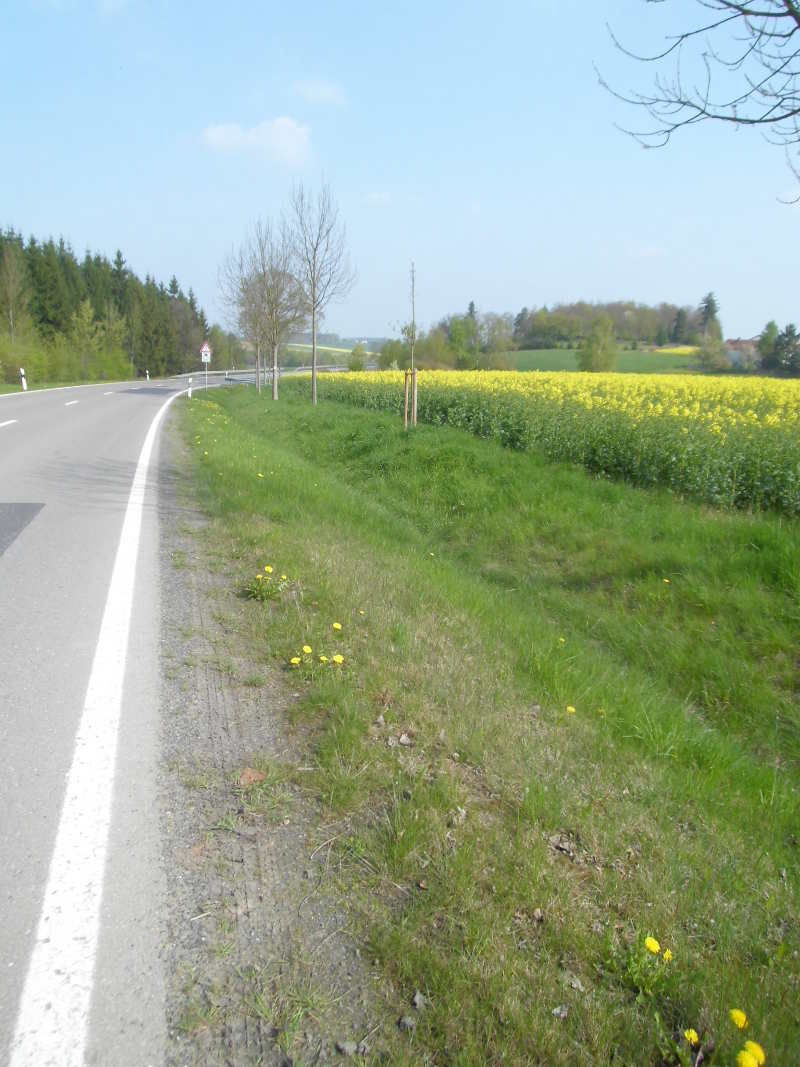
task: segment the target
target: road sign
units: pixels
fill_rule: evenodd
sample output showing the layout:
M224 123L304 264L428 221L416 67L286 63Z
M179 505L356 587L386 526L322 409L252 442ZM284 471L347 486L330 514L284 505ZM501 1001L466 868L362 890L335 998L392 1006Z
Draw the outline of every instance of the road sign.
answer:
M210 345L206 341L201 348L201 359L204 364L210 363L212 351Z

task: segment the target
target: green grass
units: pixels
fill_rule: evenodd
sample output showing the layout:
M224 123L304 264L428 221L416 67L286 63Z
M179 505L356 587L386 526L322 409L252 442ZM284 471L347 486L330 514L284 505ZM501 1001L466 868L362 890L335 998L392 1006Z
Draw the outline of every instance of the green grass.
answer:
M696 370L695 362L689 357L672 353L621 350L618 354L615 370L622 373L688 373ZM507 353L511 369L522 371L540 370L545 371L578 370L577 351L570 349L554 349L550 350L523 350Z
M32 391L44 389L70 387L84 385L98 385L109 384L97 379L90 380L81 380L45 382L28 383L28 391ZM23 392L21 385L17 384L0 383L0 394L14 393Z
M743 1007L770 1063L789 1062L798 1044L798 849L800 524L775 517L726 514L608 481L447 428L420 427L407 437L392 416L323 403L314 411L285 388L278 406L240 388L181 406L200 496L211 514L209 560L233 559L230 580L236 590L267 563L289 576L283 596L267 603L243 602L242 638L262 662L284 672L300 696L294 712L307 724L316 774L304 776L328 807L350 815L351 829L335 843L343 886L368 950L405 1001L419 988L432 999L407 1050L409 1064L676 1064L682 1029L691 1026L716 1042L716 1063L732 1063L741 1044L726 1012ZM642 946L649 933L674 952L672 963L657 962ZM297 669L288 665L305 642L314 649ZM338 651L345 657L341 669L317 661Z

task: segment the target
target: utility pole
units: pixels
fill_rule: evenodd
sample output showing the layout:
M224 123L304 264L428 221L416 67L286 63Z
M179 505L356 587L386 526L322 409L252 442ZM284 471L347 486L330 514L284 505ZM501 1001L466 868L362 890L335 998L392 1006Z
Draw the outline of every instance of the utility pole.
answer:
M415 346L416 334L415 311L415 265L412 260L411 267L411 304L412 312L410 346L411 352L411 374L412 396L412 426L416 426L417 422L417 373L415 365Z

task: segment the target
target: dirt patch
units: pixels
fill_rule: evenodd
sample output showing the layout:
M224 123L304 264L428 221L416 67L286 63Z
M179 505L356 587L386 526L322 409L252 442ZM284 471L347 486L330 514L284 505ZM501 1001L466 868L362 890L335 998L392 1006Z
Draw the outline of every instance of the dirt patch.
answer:
M327 841L347 827L332 821L302 787L303 746L288 726L286 710L295 697L282 677L240 655L234 628L223 623L253 607L237 598L232 581L205 559L202 516L187 499L177 499L175 486L185 481L186 454L173 426L161 439L165 467L177 476L161 478L161 526L163 775L161 815L170 912L166 924L167 1019L169 1036L167 1065L181 1065L325 1064L342 1059L336 1044L354 1045L362 1059L386 1062L380 1051L380 1033L393 1026L379 973L364 960L326 876Z

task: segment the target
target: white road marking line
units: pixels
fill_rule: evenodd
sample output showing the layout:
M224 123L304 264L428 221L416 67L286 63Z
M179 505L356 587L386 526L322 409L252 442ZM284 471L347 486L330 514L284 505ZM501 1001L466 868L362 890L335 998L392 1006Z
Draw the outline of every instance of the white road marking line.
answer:
M1 422L0 423L0 428L19 422L15 419L10 419L12 420L8 420Z
M113 393L113 391L105 391L103 395L105 396L114 394Z
M78 732L45 893L11 1046L10 1067L83 1067L88 1030L115 771L118 731L138 552L148 468L158 428L169 405L180 393L175 393L161 406L151 423L141 449L127 505Z
M66 402L64 406L71 406L79 403L79 401L77 400L74 400Z

